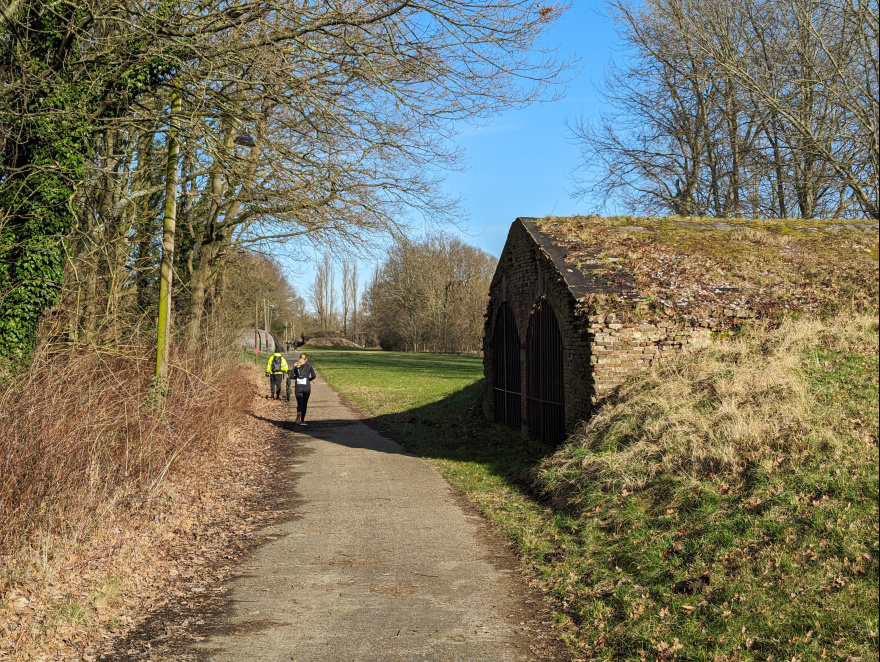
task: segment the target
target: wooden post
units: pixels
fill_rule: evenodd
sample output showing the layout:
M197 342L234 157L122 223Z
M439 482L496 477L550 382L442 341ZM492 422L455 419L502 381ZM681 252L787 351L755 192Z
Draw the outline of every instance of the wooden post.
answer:
M167 378L167 363L170 338L171 316L171 293L173 274L173 264L175 245L175 235L180 144L178 139L179 131L178 123L181 109L181 100L179 92L172 92L169 125L166 137L167 148L165 200L164 205L164 219L160 273L160 283L156 366L155 375L157 388L164 389Z

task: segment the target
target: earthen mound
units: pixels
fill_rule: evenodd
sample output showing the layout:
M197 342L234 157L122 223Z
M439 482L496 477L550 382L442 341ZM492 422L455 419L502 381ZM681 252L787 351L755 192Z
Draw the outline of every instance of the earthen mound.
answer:
M340 347L361 349L360 345L341 337L326 337L322 338L312 338L308 340L305 346L307 348L336 348Z

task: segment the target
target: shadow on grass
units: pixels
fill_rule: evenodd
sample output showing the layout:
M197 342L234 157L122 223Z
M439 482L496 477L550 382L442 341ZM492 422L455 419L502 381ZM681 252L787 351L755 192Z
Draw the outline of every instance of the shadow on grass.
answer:
M420 457L482 464L491 473L508 480L527 492L531 492L535 469L542 459L556 451L553 447L524 438L519 432L485 419L481 404L484 380L480 380L437 401L398 414L384 415L367 419L367 423L377 428Z
M404 451L423 458L483 464L487 471L504 479L527 492L531 492L536 467L544 457L554 452L555 448L522 437L519 432L485 419L482 412L481 401L484 379L479 380L437 401L394 414L365 417L360 420L401 445ZM345 436L338 433L338 428L355 424L354 420L312 420L307 427L300 427L283 418L278 420L264 419L282 429L330 441L341 445L363 447L360 442L347 443ZM378 452L398 452L392 447L375 447ZM283 416L295 413L285 408Z
M437 401L398 413L358 419L403 446L403 451L425 458L483 464L489 472L504 478L525 491L529 491L534 479L534 471L541 459L552 453L554 448L522 437L519 432L485 419L480 406L484 380L479 380ZM345 436L338 433L339 428L355 425L358 420L346 419L311 420L308 426L302 427L289 420L295 412L294 408L280 407L277 418L257 417L285 431L295 432L350 447L365 447L358 440L348 443ZM391 445L374 448L378 452L400 453Z

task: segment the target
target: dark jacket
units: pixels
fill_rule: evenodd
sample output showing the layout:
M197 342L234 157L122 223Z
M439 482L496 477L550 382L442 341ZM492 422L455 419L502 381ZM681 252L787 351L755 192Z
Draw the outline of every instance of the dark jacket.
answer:
M311 381L316 378L316 374L310 362L307 361L299 367L292 367L291 370L295 383L296 388L305 389L309 389ZM300 383L303 379L307 380L305 384Z

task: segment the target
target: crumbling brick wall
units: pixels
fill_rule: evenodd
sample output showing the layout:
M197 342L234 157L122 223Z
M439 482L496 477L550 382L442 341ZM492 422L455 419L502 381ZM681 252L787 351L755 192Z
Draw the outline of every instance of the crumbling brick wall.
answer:
M746 309L718 307L715 317L704 319L675 317L674 312L666 315L654 315L649 321L624 321L623 317L611 312L588 314L589 325L588 332L592 353L591 359L594 384L594 404L633 374L654 364L660 360L672 357L683 349L695 349L711 343L713 333L725 333L743 321L756 316L755 311ZM589 303L583 300L582 306L586 307Z
M570 426L589 416L593 399L589 342L587 334L588 321L585 316L577 314L578 303L551 258L523 225L517 221L512 228L491 285L484 334L484 371L486 378L483 405L485 415L490 419L494 418L492 390L494 383L493 365L494 353L494 323L501 304L507 302L515 320L520 342L521 390L521 411L522 431L526 431L527 386L526 381L526 346L530 319L539 303L544 300L550 304L556 316L565 347L564 356L566 426Z
M589 322L588 333L592 351L591 361L594 384L594 403L607 395L633 373L650 366L662 359L670 357L685 348L704 346L711 342L712 325L696 325L685 322L664 319L634 323L619 322L616 314L588 315Z
M565 426L569 427L589 418L598 403L631 375L683 350L709 344L713 332L731 328L732 318L753 315L751 311L718 309L718 317L705 320L683 319L656 313L648 319L632 319L632 304L623 304L624 314L615 313L614 300L626 301L634 293L624 284L610 282L570 268L563 253L527 219L518 219L512 226L491 285L484 332L484 373L486 378L483 407L486 418L494 419L494 325L499 307L506 302L515 320L520 342L521 392L521 432L527 432L527 380L526 359L529 322L539 303L546 299L556 315L564 343Z

